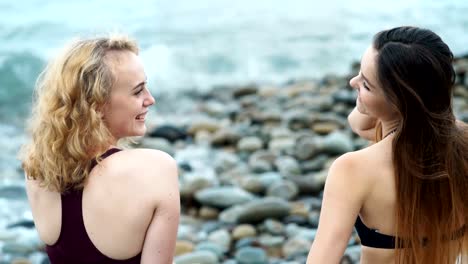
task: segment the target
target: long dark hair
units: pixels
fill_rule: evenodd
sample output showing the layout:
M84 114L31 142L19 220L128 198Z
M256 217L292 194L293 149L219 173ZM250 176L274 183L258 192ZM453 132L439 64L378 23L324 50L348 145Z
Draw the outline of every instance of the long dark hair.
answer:
M396 234L397 238L396 263L455 263L455 259L467 249L467 236L465 231L468 215L468 135L466 126L458 125L452 110L452 93L455 79L455 75L452 64L453 54L439 36L430 30L413 27L399 27L379 32L374 38L373 46L377 52L376 62L377 68L377 78L387 99L401 118L393 143L393 158L397 196L396 215Z

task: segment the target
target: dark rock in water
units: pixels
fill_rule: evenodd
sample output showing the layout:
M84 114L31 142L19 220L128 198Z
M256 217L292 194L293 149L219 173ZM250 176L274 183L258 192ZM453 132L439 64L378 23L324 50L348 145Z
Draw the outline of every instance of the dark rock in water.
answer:
M171 142L172 143L178 140L183 140L187 138L188 136L187 131L181 128L170 125L165 125L158 127L152 131L148 134L151 137L157 137L164 138Z
M4 186L0 187L0 198L13 199L27 199L27 197L25 189L23 186L17 186L11 185L13 186Z
M7 229L18 227L34 228L35 226L34 222L31 220L21 220L21 221L7 225Z

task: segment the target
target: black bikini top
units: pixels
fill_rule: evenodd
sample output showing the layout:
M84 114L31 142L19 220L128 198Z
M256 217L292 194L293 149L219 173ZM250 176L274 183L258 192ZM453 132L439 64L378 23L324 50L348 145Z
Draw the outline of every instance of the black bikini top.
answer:
M368 247L388 249L396 249L395 245L396 237L394 236L383 234L378 232L378 230L369 228L364 224L358 215L355 225L356 230L360 238L362 245ZM450 237L447 237L447 240L456 240L464 236L465 233L468 226L464 225L456 231L452 233ZM422 244L424 245L428 242L426 238L422 238ZM399 243L399 248L402 248L403 243Z
M378 232L378 230L369 228L364 224L359 215L355 224L356 230L360 238L362 246L364 246L376 248L393 249L395 248L395 237L390 235L383 234Z

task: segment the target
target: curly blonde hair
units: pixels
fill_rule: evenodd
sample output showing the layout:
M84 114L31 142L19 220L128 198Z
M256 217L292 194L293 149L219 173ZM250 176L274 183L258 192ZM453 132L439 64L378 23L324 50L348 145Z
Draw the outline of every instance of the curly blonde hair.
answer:
M107 55L110 51L130 51L138 55L138 48L137 43L126 36L114 34L106 37L73 40L62 53L48 64L37 80L34 98L32 115L29 125L29 131L31 135L31 141L23 146L20 156L23 168L28 177L39 181L42 186L54 191L63 192L71 188L76 189L82 189L89 175L93 159L97 159L111 144L112 136L103 119L100 111L108 101L115 78L111 64Z

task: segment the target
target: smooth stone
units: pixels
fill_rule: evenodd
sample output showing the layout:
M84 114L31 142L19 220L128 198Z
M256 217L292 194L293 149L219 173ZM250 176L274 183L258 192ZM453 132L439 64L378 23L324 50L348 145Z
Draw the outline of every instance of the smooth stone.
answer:
M272 219L266 219L263 224L263 227L264 225L266 231L273 235L280 235L284 234L285 231L285 227L283 223L279 221Z
M192 226L185 225L181 224L179 224L177 235L177 239L180 240L192 241L196 241L196 232L194 227Z
M278 197L286 200L290 200L296 197L299 192L299 190L297 186L294 182L287 180L283 180L285 181L279 181L274 183L269 186L267 192L267 196Z
M195 195L196 200L205 205L209 205L217 207L224 208L245 203L254 200L255 196L248 192L240 188L236 187L225 186L223 187L216 187L204 189L196 192Z
M276 109L272 108L267 111L256 113L258 114L253 117L253 122L257 122L261 124L277 124L281 122L282 120L282 114L280 109Z
M310 209L307 203L299 201L295 201L290 203L291 207L290 215L294 215L301 216L307 218L309 214Z
M341 131L336 131L332 133L327 135L328 136L323 137L319 144L320 144L320 150L329 154L335 155L353 151L354 149L353 142L349 136Z
M312 130L316 133L322 135L330 134L332 132L341 128L341 125L336 123L330 122L317 122L312 126Z
M267 254L266 253L263 249L259 248L251 247L243 247L238 250L235 254L235 258L239 263L240 264L267 264L268 262Z
M202 131L206 131L211 133L215 132L221 128L218 120L214 119L202 118L201 119L192 121L192 122L187 131L189 134L194 135L198 133L196 132Z
M246 223L257 222L262 221L268 218L282 218L289 214L290 208L288 202L283 199L270 197L269 197L249 202L243 205L243 209L238 216L237 221L240 223Z
M257 241L257 239L253 237L244 237L246 238L242 238L236 241L235 245L235 249L239 249L243 247L253 246Z
M312 242L308 240L300 238L291 238L284 244L282 249L283 251L284 256L286 256L286 258L290 257L294 255L303 255L301 254L307 255L309 251L312 244Z
M295 138L290 137L288 138L280 138L271 140L268 145L269 149L269 150L277 152L283 152L287 153L292 152L296 143L296 142Z
M241 161L239 157L233 153L221 152L216 155L216 156L214 160L214 167L216 171L216 172L220 173L228 171L233 169L237 167Z
M235 206L233 206L222 211L219 216L219 220L223 222L224 223L232 224L237 222L239 216L242 212L244 210L243 206L239 205Z
M219 211L215 208L210 207L206 206L202 206L199 211L199 217L204 220L218 219Z
M237 145L237 147L240 151L244 151L253 152L263 148L263 143L261 139L257 137L247 137L240 139Z
M196 251L209 251L215 253L218 258L218 260L222 259L223 256L226 251L223 247L215 243L209 241L205 241L196 245L195 250Z
M192 242L188 241L178 241L180 240L176 241L175 252L175 256L177 256L189 253L194 251L194 249L195 245Z
M224 225L224 224L218 221L214 220L209 220L211 221L207 221L202 224L201 229L202 231L207 233L211 233L217 230L222 228Z
M268 188L271 185L276 182L280 182L283 180L280 174L276 172L267 172L265 173L259 174L258 178L262 183L264 187L264 188Z
M261 193L265 191L265 188L262 182L259 178L251 176L247 176L249 177L242 178L239 183L240 187L247 191L251 193L255 193L256 194Z
M172 125L163 125L156 128L150 132L148 133L149 137L157 138L163 138L167 140L172 143L178 140L185 140L188 136L186 131L182 128L177 127Z
M304 217L305 216L293 215L289 215L283 219L283 222L286 224L294 223L300 225L304 225L308 223L308 218Z
M295 97L302 96L305 94L310 94L316 92L318 88L318 86L315 82L306 81L304 82L295 83L286 87L282 90L288 97Z
M325 164L328 160L328 155L322 154L321 154L310 160L308 160L300 164L302 173L306 173L318 171L323 169Z
M235 104L227 105L218 101L207 101L209 102L205 102L201 105L200 110L210 115L210 116L217 117L219 118L228 116L229 112L235 109Z
M239 239L248 237L252 237L256 236L257 233L255 228L251 225L247 224L241 224L243 225L236 226L232 232L232 236L234 240L238 240Z
M249 159L249 166L252 172L257 173L261 173L266 172L273 171L273 165L270 163L266 161L260 160L256 160L250 161Z
M317 229L312 228L308 228L300 226L294 223L290 223L292 224L287 224L286 228L286 232L287 236L291 238L296 237L294 238L299 238L311 241L315 238L317 230Z
M208 188L212 186L212 182L208 179L202 178L195 178L186 182L182 181L181 180L180 195L183 198L192 198L196 192L197 193L200 189L201 190Z
M229 232L225 229L219 229L210 233L207 240L215 243L219 245L224 249L227 250L230 248L231 242L231 236Z
M283 245L285 240L285 237L281 236L277 236L267 235L263 234L265 235L261 235L258 239L259 244L265 247L274 247Z
M280 174L286 177L297 175L301 175L301 170L299 164L297 160L291 156L279 156L275 161L275 165L278 170Z
M292 108L294 109L287 111L284 113L286 122L289 129L294 130L294 131L302 129L306 129L310 128L315 120L314 116L309 112L304 110L300 110L296 108Z
M314 173L310 173L302 176L298 176L290 177L288 179L296 184L301 194L316 194L321 191L323 190L327 174L327 171L319 171L321 172Z
M314 137L308 136L306 137L302 137L298 138L297 142L294 148L294 155L300 160L307 160L313 157L317 154L319 150L318 151L316 140Z
M217 257L215 253L214 253L210 251L204 250L202 251L197 251L179 256L177 256L174 260L175 264L195 264L193 263L202 264L218 264L219 262Z
M232 129L228 128L223 128L221 129L220 129L214 133L211 140L211 144L214 146L233 146L237 145L238 142L241 137L241 135Z

